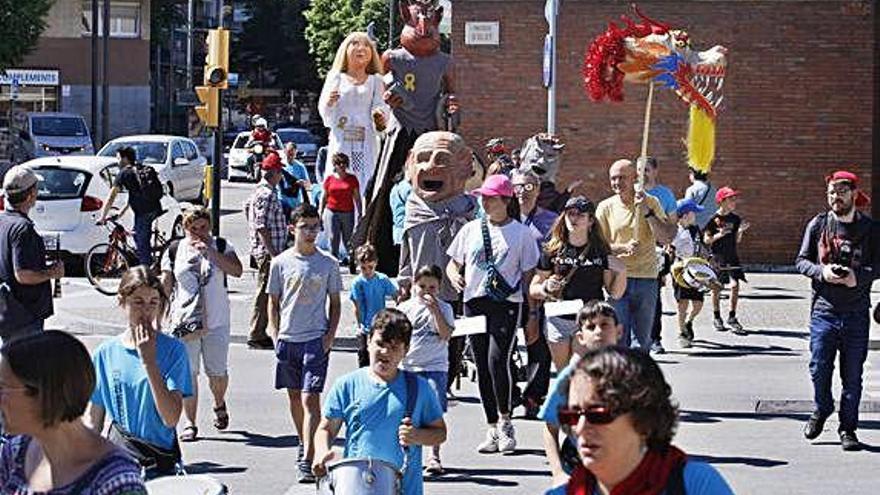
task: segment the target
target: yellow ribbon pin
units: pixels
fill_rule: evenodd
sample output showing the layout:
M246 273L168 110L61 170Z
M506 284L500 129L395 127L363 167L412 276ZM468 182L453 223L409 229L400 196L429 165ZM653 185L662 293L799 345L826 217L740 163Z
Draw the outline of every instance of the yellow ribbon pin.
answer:
M416 89L415 82L416 84L416 78L415 74L411 73L407 73L404 78L404 86L407 91L414 92Z

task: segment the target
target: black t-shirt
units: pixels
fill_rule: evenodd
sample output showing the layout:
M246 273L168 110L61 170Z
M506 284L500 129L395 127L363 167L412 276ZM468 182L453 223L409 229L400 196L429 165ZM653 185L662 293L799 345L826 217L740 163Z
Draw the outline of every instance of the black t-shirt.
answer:
M17 282L14 274L16 269L39 271L46 269L46 255L43 240L33 227L33 223L27 216L15 211L3 211L0 215L0 279L9 285L15 298L29 311L38 318L43 319L47 318L53 314L53 308L51 286L48 281L37 285L23 285Z
M739 260L737 252L737 236L741 223L741 218L734 213L729 213L725 215L720 215L717 213L711 217L705 228L705 232L712 236L723 231L728 232L715 242L711 244L711 252L716 261L723 266L734 266L739 265Z
M136 215L141 215L159 212L162 208L159 200L150 200L143 194L140 179L138 175L137 168L132 166L127 166L122 169L117 176L113 186L128 192L128 203Z
M562 292L562 300L582 299L584 302L595 299L603 300L604 272L608 267L608 255L596 246L589 246L586 256L580 256L584 248L570 245L566 245L557 255L551 255L543 249L538 265L538 270L551 272L551 274L565 278L573 268L577 270L570 278Z

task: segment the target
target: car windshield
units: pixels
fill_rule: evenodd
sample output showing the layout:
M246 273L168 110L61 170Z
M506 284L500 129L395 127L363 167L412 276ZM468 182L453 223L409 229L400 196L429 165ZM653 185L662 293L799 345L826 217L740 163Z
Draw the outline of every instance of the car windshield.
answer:
M277 131L277 133L283 143L291 142L291 141L299 145L302 144L317 144L311 133L305 130L282 129Z
M78 198L83 195L87 181L88 176L87 172L71 169L52 167L41 167L34 170L38 179L38 191L37 198L42 200L51 199L69 199Z
M163 142L145 142L125 141L123 142L114 142L109 144L99 152L99 156L115 157L118 150L123 147L129 146L135 149L137 160L141 163L145 164L152 163L165 163L168 150L168 144Z
M70 137L73 136L87 136L87 131L82 118L72 117L41 116L39 117L32 117L31 123L33 136L55 136L59 137L64 136Z
M249 139L249 134L242 134L237 137L232 147L240 149L240 148L244 148Z

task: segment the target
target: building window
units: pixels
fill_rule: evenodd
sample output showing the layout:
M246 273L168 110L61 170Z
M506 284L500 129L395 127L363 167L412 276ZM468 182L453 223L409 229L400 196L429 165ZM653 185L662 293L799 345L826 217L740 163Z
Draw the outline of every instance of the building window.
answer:
M140 37L140 3L126 2L111 2L110 9L110 29L109 33L111 37L122 38L136 38ZM91 36L92 32L91 28L92 14L92 2L83 2L82 7L82 34L85 36ZM98 20L98 34L103 35L103 2L98 2L99 13Z

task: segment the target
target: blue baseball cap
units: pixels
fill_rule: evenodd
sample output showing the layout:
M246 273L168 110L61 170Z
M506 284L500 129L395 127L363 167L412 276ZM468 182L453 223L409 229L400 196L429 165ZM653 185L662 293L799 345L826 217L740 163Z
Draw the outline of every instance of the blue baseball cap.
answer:
M696 203L692 198L686 198L677 201L676 206L676 212L677 216L681 217L691 212L697 213L701 212L705 210L705 208Z

